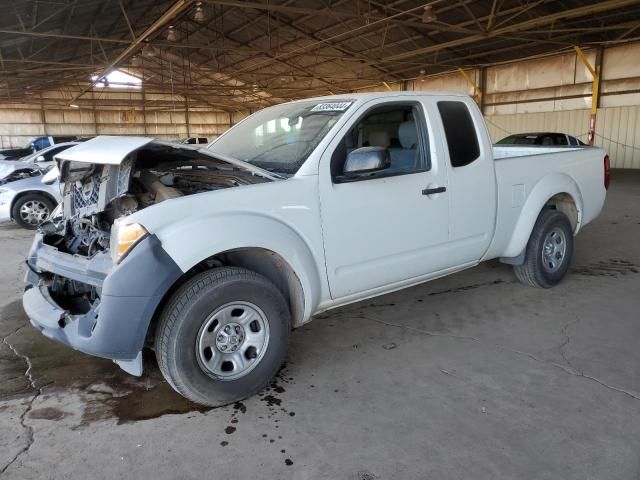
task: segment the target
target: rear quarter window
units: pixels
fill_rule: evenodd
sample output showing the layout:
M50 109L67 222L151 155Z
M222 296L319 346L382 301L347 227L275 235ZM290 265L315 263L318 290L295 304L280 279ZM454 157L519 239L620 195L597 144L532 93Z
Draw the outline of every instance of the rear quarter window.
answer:
M476 129L467 106L463 102L455 101L440 101L437 105L442 121L447 142L451 165L454 167L461 167L470 164L479 157L480 153Z

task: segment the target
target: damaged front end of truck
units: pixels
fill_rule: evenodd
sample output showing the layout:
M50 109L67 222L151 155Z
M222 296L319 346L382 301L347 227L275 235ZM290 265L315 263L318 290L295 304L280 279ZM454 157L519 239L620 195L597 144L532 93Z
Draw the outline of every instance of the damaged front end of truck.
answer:
M221 158L204 149L137 137L98 137L61 153L57 158L63 200L48 222L44 223L36 235L27 262L26 289L23 304L31 322L47 336L86 353L112 359L129 373L140 375L142 371L141 353L150 321L164 294L183 273L163 249L159 240L141 225L127 221L129 215L162 202L211 191L271 181L275 178L258 168L230 158Z

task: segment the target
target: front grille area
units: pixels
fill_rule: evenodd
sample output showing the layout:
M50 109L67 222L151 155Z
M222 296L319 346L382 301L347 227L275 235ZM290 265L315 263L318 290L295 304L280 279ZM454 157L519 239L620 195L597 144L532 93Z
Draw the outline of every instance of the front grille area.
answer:
M100 182L101 178L100 175L94 175L79 187L77 184L72 185L71 192L72 205L74 213L77 213L88 207L92 207L97 204L99 197Z

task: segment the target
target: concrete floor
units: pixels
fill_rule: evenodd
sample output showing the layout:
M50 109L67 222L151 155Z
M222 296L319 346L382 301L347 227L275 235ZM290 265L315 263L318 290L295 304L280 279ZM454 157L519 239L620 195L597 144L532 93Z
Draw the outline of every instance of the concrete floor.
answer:
M47 340L28 325L19 301L24 259L31 234L11 226L0 227L3 267L0 273L0 336L0 476L7 479L76 478L132 478L411 479L415 478L454 479L639 479L640 471L640 174L615 174L603 215L578 236L571 275L554 290L537 290L516 283L510 267L494 262L424 285L330 312L294 333L286 365L270 389L237 405L211 410L198 409L167 388L150 358L144 378L129 377L111 363L79 354Z

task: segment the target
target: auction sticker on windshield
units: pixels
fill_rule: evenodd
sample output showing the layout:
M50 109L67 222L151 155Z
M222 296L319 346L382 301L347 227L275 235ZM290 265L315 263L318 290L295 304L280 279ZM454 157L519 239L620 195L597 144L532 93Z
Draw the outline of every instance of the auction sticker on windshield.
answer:
M353 102L335 102L333 103L322 103L315 106L311 109L312 112L327 111L345 111Z

